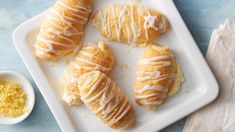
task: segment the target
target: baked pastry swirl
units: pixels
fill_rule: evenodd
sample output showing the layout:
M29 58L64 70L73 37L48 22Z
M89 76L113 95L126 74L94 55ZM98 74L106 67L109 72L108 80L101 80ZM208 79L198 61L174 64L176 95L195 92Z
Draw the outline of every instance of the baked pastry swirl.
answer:
M92 20L92 24L99 29L103 37L104 37L110 40L118 41L131 44L135 46L144 46L148 43L146 42L151 42L157 38L161 34L165 33L169 28L169 24L167 19L163 15L156 11L143 6L133 5L113 5L104 9L96 11L93 15Z
M36 56L40 58L41 59L51 61L56 61L61 58L67 55L75 52L81 45L81 43L83 39L84 31L84 27L88 20L89 15L91 11L91 8L92 0L59 0L50 8L49 8L42 22L40 30L37 36L37 38L34 47L35 45L36 51Z
M133 125L135 122L133 111L132 107L123 93L107 75L99 71L92 71L81 76L78 81L78 86L80 91L81 99L90 111L96 114L99 119L106 125L112 128L116 129L127 128Z
M177 63L173 53L168 47L163 47L155 45L150 45L145 48L145 49L138 66L137 68L135 84L135 89L134 87L136 101L138 104L143 105L150 109L153 109L160 105L168 95L173 95L179 91L180 86L183 81L183 75L179 65Z
M110 72L113 66L114 62L114 57L112 51L107 45L107 44L101 41L96 41L98 42L93 42L89 43L87 47L82 48L81 50L70 65L68 69L65 73L62 83L63 89L64 87L63 99L67 104L72 105L77 105L81 103L80 99L79 90L77 85L77 81L80 76L85 73L95 70L97 70L107 74Z

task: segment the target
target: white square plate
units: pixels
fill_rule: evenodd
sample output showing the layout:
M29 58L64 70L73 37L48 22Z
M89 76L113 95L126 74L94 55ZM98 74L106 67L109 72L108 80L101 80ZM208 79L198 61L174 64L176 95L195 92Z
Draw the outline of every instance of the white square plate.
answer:
M128 131L156 131L161 129L211 102L218 95L218 86L216 81L191 35L176 8L172 0L141 0L139 4L154 8L166 15L171 24L171 29L167 34L162 36L158 42L169 46L173 49L178 60L184 72L185 81L179 94L166 100L165 103L155 110L154 111L150 111L143 107L136 105L134 101L133 92L134 73L137 65L138 59L143 49L141 48L134 48L124 44L120 44L116 42L109 42L110 48L111 46L116 57L116 62L112 74L113 79L123 90L128 97L134 108L137 122L138 122L136 126ZM26 66L31 74L46 101L60 126L62 130L71 132L74 131L91 132L96 131L109 132L111 129L105 126L91 113L83 105L71 108L69 107L61 101L60 91L56 85L59 81L67 65L62 62L52 63L45 62L35 58L33 44L41 22L43 17L43 13L27 21L14 30L13 36L14 44ZM90 21L86 28L85 43L102 39L102 38L98 30L91 26ZM94 3L94 9L99 9L111 4L118 3L134 3L126 0L99 0ZM129 68L121 68L121 64L127 64Z

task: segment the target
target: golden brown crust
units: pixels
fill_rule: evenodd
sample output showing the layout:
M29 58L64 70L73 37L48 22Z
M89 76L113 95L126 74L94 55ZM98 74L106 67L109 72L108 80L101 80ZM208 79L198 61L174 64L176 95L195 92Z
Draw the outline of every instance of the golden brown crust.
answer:
M61 58L76 51L83 40L83 33L84 27L88 20L89 15L91 11L91 8L92 0L58 0L46 13L39 32L35 43L36 51L36 56L40 58L41 59L49 61L56 61Z
M141 105L143 105L150 109L154 109L155 108L162 103L167 96L167 92L171 90L171 89L174 85L176 77L177 68L176 61L174 57L173 52L167 47L163 47L155 45L150 45L145 48L145 49L138 66L136 74L135 88L135 92L136 102Z
M80 104L80 100L79 91L77 85L77 81L79 77L83 74L94 70L98 70L108 74L111 70L113 66L114 62L114 57L112 51L107 45L107 44L101 41L96 41L98 42L93 42L89 43L87 47L82 48L81 50L70 65L67 72L65 73L63 81L64 93L64 98L63 96L64 101L68 103L70 105L76 105Z
M169 23L167 19L163 15L156 11L155 10L146 8L146 7L134 5L114 5L95 12L92 17L92 24L99 29L102 35L110 40L118 41L126 43L133 44L136 46L144 46L147 42L151 42L156 39L157 39L159 35L165 33L169 28Z
M99 119L106 125L112 128L117 129L121 129L128 128L134 124L135 122L133 111L132 107L123 93L106 74L102 73L99 71L94 71L84 74L79 78L78 82L81 98L82 100L90 111L96 114Z

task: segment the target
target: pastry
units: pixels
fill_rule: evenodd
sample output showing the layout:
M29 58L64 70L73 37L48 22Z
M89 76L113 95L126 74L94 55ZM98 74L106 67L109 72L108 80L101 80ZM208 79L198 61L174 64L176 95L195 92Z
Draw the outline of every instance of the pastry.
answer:
M87 107L91 112L96 114L96 115L105 125L115 129L121 129L128 128L133 125L134 125L135 121L132 107L123 93L107 75L99 71L92 71L81 76L78 81L78 86L80 91L81 99Z
M157 38L161 34L165 33L169 28L169 24L167 19L163 15L156 11L143 6L131 5L113 5L104 9L96 11L93 15L92 18L92 25L99 29L103 37L104 37L110 40L118 41L131 44L135 46L144 46L148 43L146 42L151 42Z
M81 50L70 65L68 69L65 73L62 83L63 89L64 87L63 99L67 104L72 105L76 105L80 104L80 99L79 90L77 86L77 81L79 77L83 74L94 70L98 70L108 74L111 70L114 63L114 57L112 51L107 45L107 44L101 41L96 41L98 42L93 42L89 43L87 47L82 48Z
M138 105L143 105L150 109L154 109L162 103L167 96L170 96L175 94L179 91L181 83L183 82L183 75L180 67L176 60L172 51L167 46L148 45L145 49L143 54L140 60L137 68L135 84L134 88L136 101Z
M91 8L92 0L58 0L46 13L41 25L41 27L36 39L35 46L34 44L36 51L36 56L40 58L41 59L51 61L56 61L61 58L69 54L75 53L79 48L83 39L84 31L84 27L88 20L89 15L91 11Z

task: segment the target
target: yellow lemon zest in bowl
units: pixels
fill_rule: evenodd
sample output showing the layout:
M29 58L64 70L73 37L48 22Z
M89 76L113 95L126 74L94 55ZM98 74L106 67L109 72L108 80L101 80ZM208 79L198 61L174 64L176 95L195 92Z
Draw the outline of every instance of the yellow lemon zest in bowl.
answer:
M27 97L21 85L17 83L13 82L9 82L1 81L0 79L0 116L11 117L17 117L23 114L27 111L27 106L26 101Z

